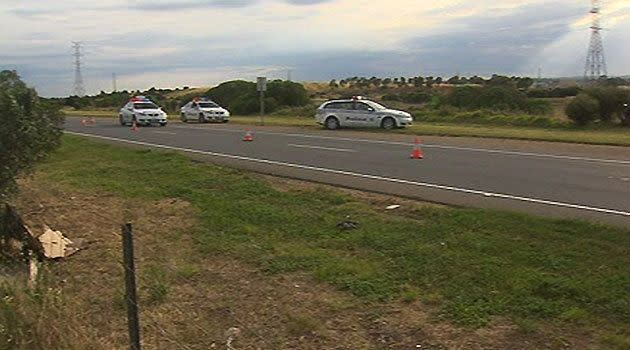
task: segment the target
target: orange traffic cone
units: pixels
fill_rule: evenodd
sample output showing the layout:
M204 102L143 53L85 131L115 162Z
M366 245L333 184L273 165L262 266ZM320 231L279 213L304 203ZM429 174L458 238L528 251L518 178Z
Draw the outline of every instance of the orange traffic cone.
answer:
M87 124L87 122L85 118L84 117L81 121L82 126L86 126Z
M138 131L138 128L137 124L135 120L132 121L132 126L131 131L135 131L134 132Z
M93 116L91 119L90 117L90 124L94 125L95 123L96 125L96 120Z
M250 130L247 130L245 135L243 139L243 141L248 142L252 142L253 140L253 136Z
M416 137L414 143L414 148L411 154L411 158L414 159L423 159L423 153L420 147L421 142L419 137Z

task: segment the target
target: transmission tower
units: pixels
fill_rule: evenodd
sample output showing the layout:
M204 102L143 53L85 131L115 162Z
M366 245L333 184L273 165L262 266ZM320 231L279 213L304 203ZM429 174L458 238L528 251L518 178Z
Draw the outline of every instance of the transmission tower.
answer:
M74 51L73 55L75 59L74 66L75 64L74 95L81 97L85 95L85 89L81 69L81 58L83 55L81 52L82 46L82 42L72 42Z
M585 71L584 75L586 79L594 80L607 75L607 70L601 33L602 28L600 24L600 0L592 0L593 5L590 12L592 16L591 37L589 48L586 61Z

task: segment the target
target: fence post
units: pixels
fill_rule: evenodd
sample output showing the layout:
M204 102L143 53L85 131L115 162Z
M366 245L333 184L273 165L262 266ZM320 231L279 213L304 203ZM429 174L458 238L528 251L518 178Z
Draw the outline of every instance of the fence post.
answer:
M134 257L133 240L132 225L128 223L122 226L122 233L123 251L125 274L126 295L127 313L130 350L140 350L140 337L138 309L136 289L135 270Z

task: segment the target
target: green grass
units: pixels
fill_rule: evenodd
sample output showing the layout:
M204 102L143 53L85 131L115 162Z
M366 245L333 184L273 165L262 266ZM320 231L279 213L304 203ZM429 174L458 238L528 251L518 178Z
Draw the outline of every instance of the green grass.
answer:
M512 139L591 144L606 145L630 146L630 129L610 126L593 126L585 128L574 127L564 122L548 118L529 116L508 116L504 115L486 116L481 116L476 112L458 114L444 119L434 115L419 117L412 127L389 132L418 135L469 137ZM280 126L307 127L315 129L321 127L316 124L312 115L308 115L301 110L297 110L298 114L290 114L286 111L280 111L275 114L264 117L265 125ZM65 110L67 116L80 116L100 118L113 118L117 115L115 111L77 111ZM229 123L242 124L260 124L260 116L232 116ZM179 121L178 117L170 115L168 120ZM385 132L378 129L366 129L373 132Z
M487 110L466 111L451 107L445 106L437 109L427 108L416 110L412 110L414 121L418 122L466 125L514 126L523 127L552 128L571 128L572 124L567 120L560 120L544 115L533 115L521 113L506 113Z
M629 327L630 316L630 231L583 222L545 219L501 211L441 208L419 205L403 216L388 214L346 194L325 189L278 191L255 175L236 170L192 162L183 155L149 150L136 150L102 144L66 135L60 150L40 168L49 180L80 189L108 191L122 196L151 200L176 197L187 201L199 210L201 229L194 237L200 253L209 255L226 254L259 266L269 273L303 272L366 300L377 301L400 300L410 302L417 299L436 306L444 317L464 325L481 326L497 315L524 320L548 320L589 325L608 324L614 327ZM358 230L340 231L335 225L347 215L362 224ZM156 288L157 300L167 295Z

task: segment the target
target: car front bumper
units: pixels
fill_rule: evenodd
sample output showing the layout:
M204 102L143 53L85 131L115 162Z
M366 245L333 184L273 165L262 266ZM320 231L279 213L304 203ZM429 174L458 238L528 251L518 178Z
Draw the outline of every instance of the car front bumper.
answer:
M144 125L160 124L163 125L167 124L167 119L163 118L153 118L149 117L145 118L140 117L139 119L138 117L138 123Z
M404 120L399 120L399 127L403 128L408 127L413 125L413 119L402 119Z
M207 114L203 116L206 121L215 122L225 122L229 120L230 116L228 115L215 115Z

